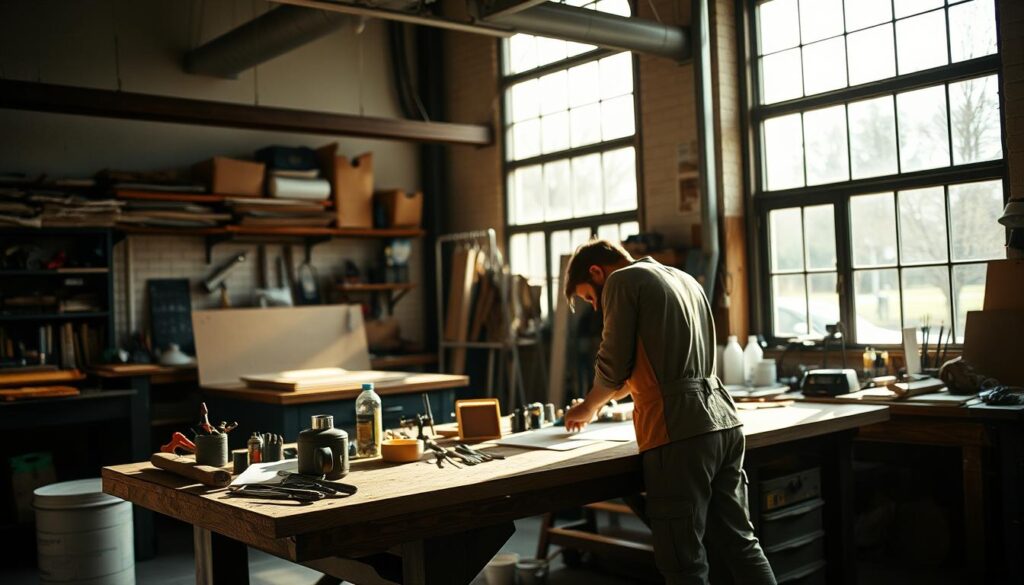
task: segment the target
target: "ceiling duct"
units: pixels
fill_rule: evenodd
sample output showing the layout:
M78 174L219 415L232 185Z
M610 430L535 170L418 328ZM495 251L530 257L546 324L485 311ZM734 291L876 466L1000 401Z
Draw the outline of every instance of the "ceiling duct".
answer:
M184 70L190 73L226 78L236 78L239 73L286 53L326 35L342 27L351 17L342 13L285 5L271 10L249 22L214 39L186 53L184 61Z
M512 28L521 32L579 42L616 50L624 50L670 58L680 62L691 58L690 34L687 28L665 25L644 19L632 18L551 2L543 2L535 6L515 12L505 12L483 17L486 21Z

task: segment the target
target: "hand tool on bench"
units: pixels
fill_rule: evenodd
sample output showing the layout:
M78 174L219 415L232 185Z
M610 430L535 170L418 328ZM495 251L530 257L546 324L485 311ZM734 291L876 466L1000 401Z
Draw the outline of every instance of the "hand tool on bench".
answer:
M180 449L188 453L194 454L196 450L196 445L183 434L180 432L174 432L169 442L160 447L160 452L164 453L177 454L177 450Z
M170 453L156 453L151 456L150 463L156 467L212 487L227 487L231 481L231 474L226 470L204 465L197 465L192 458L180 457Z
M247 484L249 485L233 486L229 488L228 495L234 497L244 497L258 499L285 500L292 500L302 502L311 502L318 501L326 497L323 492L306 489L284 487L279 485Z

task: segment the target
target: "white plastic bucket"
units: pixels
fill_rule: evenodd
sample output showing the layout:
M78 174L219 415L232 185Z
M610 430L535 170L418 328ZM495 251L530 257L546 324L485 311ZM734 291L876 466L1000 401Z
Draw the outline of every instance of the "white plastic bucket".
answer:
M48 485L35 490L33 504L36 512L38 563L42 584L121 585L135 584L132 511L131 504L120 499L103 493L100 478L92 478Z

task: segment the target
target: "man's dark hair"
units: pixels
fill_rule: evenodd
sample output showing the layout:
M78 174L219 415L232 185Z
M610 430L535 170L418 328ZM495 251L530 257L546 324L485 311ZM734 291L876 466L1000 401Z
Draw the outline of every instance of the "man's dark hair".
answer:
M623 261L632 262L633 258L621 245L607 240L595 238L577 247L573 255L568 262L563 280L564 284L564 295L569 304L570 310L574 310L574 298L577 285L592 282L589 270L592 265L603 266L618 264Z

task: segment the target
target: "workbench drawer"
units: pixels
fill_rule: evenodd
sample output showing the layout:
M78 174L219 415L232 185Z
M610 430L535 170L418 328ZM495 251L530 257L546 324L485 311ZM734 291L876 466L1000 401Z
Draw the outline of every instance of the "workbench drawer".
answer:
M767 512L809 500L821 497L821 475L820 468L813 468L795 473L761 481L759 486L761 501L761 511Z
M803 503L761 514L758 534L763 546L767 548L804 538L808 535L823 530L823 511L824 501L820 499L815 499Z
M765 553L775 574L789 574L824 560L825 553L824 546L824 531L818 531L797 539L783 543L764 547Z
M787 573L780 573L774 570L778 585L826 585L826 574L825 570L826 564L824 561L819 561Z

